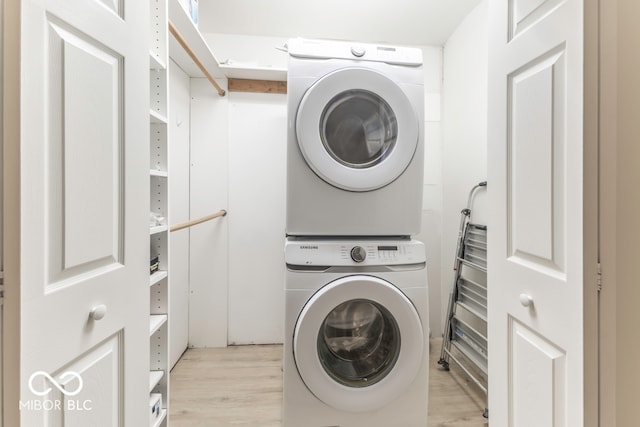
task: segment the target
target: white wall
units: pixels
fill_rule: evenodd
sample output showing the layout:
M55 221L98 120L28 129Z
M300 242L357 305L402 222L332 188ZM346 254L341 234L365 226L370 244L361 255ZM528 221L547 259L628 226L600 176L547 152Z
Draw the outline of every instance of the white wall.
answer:
M445 315L453 278L453 263L460 219L460 211L466 207L469 193L473 186L486 179L487 85L487 15L488 11L487 0L483 0L464 20L444 45L443 118L442 182L442 208L442 315ZM476 202L472 207L472 220L479 223L487 223L483 213L484 192L479 192Z
M422 226L421 232L415 238L425 243L427 258L429 293L429 318L431 331L441 330L441 310L439 302L441 298L441 248L442 198L442 139L441 116L442 66L442 47L423 47L424 90L425 94L424 141L425 145Z
M229 93L229 309L228 344L283 343L284 305L284 270L285 201L286 137L286 96L275 94Z
M221 209L225 209L230 213L226 216L191 228L190 232L189 259L190 284L189 293L189 345L193 347L223 347L227 345L228 303L228 221L233 215L233 210L228 207L228 201L229 101L228 96L220 97L211 84L205 78L191 78L191 142L190 165L190 219L196 219L216 212ZM219 79L219 83L226 90L227 81Z
M248 67L260 67L280 69L287 69L288 54L281 50L288 39L280 37L255 36L234 34L208 33L204 37L212 49L217 59L222 63Z
M191 101L190 86L190 78L176 63L171 60L169 70L169 119L168 128L169 136L168 169L169 177L168 181L169 201L169 219L171 224L177 224L189 221L189 216L190 129L190 105ZM189 291L189 240L190 228L170 233L169 246L169 321L170 367L175 364L188 345Z
M355 40L374 43L426 45L441 46L462 19L480 0L430 0L426 1L400 0L392 3L387 0L336 0L314 1L286 0L244 0L240 1L218 0L200 0L199 5L201 31L222 33L314 38L318 39Z

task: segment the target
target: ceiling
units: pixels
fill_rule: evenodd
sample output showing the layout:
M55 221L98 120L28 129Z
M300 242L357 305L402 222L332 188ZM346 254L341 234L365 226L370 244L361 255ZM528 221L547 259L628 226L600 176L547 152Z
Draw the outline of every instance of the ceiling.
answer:
M324 0L320 1L290 0L199 0L199 30L204 33L218 33L289 38L294 37L336 39L404 45L443 45L460 22L481 0Z

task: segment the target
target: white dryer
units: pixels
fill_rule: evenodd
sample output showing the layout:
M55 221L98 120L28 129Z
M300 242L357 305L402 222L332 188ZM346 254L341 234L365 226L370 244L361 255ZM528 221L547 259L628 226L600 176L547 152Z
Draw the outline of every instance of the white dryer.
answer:
M287 204L286 232L290 236L410 236L419 233L421 224L423 177L424 78L422 68L422 53L420 49L342 42L293 39L288 42L289 60L288 79Z
M301 238L289 238L284 249L287 267L285 291L286 299L284 355L283 426L288 427L387 427L391 426L422 427L427 426L428 384L428 292L424 244L413 240L309 240Z

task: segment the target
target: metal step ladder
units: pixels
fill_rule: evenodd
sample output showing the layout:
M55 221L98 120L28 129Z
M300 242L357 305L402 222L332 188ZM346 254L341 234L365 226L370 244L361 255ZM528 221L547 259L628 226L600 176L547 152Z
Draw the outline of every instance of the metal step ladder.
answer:
M461 216L454 265L454 280L450 295L440 358L438 362L445 370L449 370L450 361L454 362L487 394L488 369L487 308L487 229L486 225L471 222L471 206L475 192L487 185L485 180L473 187L469 194L467 207L461 211ZM488 419L488 411L486 407L483 416Z

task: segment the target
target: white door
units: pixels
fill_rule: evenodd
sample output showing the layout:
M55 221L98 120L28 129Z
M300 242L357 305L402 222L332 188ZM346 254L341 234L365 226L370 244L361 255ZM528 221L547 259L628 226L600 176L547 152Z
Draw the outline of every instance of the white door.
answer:
M583 151L583 0L489 0L489 64L488 175L491 210L489 229L489 413L492 426L538 427L543 426L583 426L583 420Z
M148 137L148 58L148 3L139 1L87 0L24 0L8 6L8 12L16 17L20 6L20 46L19 91L12 106L19 109L20 119L13 123L16 139L6 140L6 165L13 179L5 181L9 198L15 202L5 223L12 253L6 267L7 304L13 312L12 333L20 335L15 347L8 350L20 368L5 393L21 400L5 406L6 426L142 426L148 424L149 333L148 312Z

